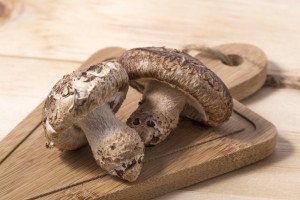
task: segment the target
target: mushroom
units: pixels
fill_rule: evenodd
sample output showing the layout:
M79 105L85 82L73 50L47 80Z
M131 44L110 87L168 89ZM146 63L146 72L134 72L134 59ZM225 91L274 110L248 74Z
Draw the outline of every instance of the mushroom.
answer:
M43 113L43 125L47 142L46 146L50 148L55 147L62 150L74 150L79 148L88 142L97 163L110 174L119 176L119 177L129 181L135 181L139 175L144 154L144 145L136 131L117 119L114 114L120 107L128 91L128 76L125 70L115 61L109 61L90 66L86 71L76 71L70 74L66 75L59 81L55 85L48 96L45 103Z
M217 75L207 68L197 59L187 54L174 49L169 49L162 47L147 47L143 48L137 48L126 51L118 60L121 65L126 69L129 76L131 86L143 94L142 98L137 109L131 114L126 123L131 127L137 130L145 144L149 146L155 145L163 141L177 125L179 120L180 114L197 121L210 126L216 126L228 120L232 113L233 107L233 103L231 95L225 85Z

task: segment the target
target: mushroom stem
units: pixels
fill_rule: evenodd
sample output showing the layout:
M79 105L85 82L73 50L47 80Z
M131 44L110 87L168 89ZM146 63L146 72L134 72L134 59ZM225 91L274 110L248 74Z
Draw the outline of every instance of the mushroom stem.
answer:
M131 127L137 130L143 142L147 145L154 145L159 143L165 139L171 132L177 126L180 114L184 107L186 102L186 98L184 93L177 89L165 83L158 81L152 80L148 82L145 88L142 99L136 111L132 113L131 117L127 120L127 124Z
M108 105L106 104L89 113L86 117L79 121L78 126L82 129L85 134L95 159L100 166L109 173L120 177L129 181L135 181L139 175L141 167L141 163L144 153L144 146L139 136L134 129L132 129L122 122L117 119Z

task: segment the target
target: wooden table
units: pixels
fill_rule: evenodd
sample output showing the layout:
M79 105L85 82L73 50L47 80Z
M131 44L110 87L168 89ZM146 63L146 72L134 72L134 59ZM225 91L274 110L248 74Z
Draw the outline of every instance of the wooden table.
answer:
M300 2L294 1L199 1L195 0L185 1L173 0L163 1L159 0L155 1L84 1L65 0L57 1L43 0L39 1L29 0L0 0L0 68L1 72L0 85L0 140L44 99L56 81L63 75L77 68L90 54L99 49L109 46L121 46L127 48L142 46L163 46L179 48L186 44L204 44L211 46L226 43L239 42L250 43L258 46L265 51L269 59L269 73L300 76ZM272 156L261 162L196 185L169 194L157 199L292 199L300 199L300 91L293 89L280 89L264 88L256 94L242 102L277 126L279 133L277 148Z

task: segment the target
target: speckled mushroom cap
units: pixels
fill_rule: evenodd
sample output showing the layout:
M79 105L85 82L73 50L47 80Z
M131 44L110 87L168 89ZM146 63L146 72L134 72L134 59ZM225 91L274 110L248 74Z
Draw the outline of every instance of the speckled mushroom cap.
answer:
M57 82L49 94L46 100L43 111L43 124L48 142L51 147L51 142L54 138L59 137L59 134L69 134L72 139L78 139L79 143L83 140L84 134L81 134L82 130L75 125L77 121L98 107L106 103L109 105L113 112L117 111L125 98L128 88L128 76L125 70L116 62L111 62L107 61L90 67L85 71L76 71L63 77L59 82ZM74 149L77 147L64 147L64 149ZM54 144L57 146L69 144L69 141L64 144ZM83 145L78 143L78 146Z
M145 86L149 80L155 80L163 82L182 91L187 97L187 102L181 114L185 116L211 126L216 126L228 120L232 113L233 107L233 103L231 95L225 85L219 77L195 58L187 54L174 49L170 49L162 47L146 47L144 48L137 48L126 51L118 60L125 69L126 69L129 76L131 86L140 92L143 93Z

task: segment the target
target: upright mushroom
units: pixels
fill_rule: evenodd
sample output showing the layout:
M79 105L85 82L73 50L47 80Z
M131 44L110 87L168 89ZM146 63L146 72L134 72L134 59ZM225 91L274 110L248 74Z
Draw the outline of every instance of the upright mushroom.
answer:
M193 57L177 50L160 47L148 47L144 48L137 48L126 51L118 60L127 71L130 81L130 85L143 94L142 100L139 102L139 106L135 112L134 111L126 123L131 127L135 128L146 145L155 145L163 141L178 124L180 114L210 126L216 126L228 120L232 113L233 105L232 98L224 83L210 70L203 65L200 61Z
M108 62L110 61L91 66L85 71L76 71L70 74L66 75L59 81L55 85L48 96L44 105L43 120L43 124L47 141L47 147L56 147L62 150L74 150L84 145L88 141L95 159L100 166L109 173L120 177L129 181L134 181L139 175L141 168L141 164L144 154L144 145L136 131L117 119L114 115L121 105L126 95L128 88L128 76L125 70L116 62Z

